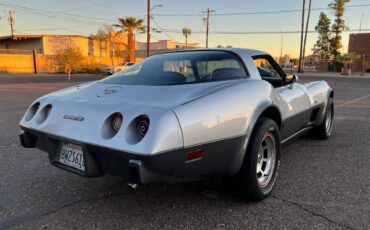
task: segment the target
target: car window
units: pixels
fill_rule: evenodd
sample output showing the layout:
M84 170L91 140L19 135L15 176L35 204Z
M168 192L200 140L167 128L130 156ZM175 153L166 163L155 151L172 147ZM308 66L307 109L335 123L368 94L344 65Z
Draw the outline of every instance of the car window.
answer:
M254 62L262 78L270 78L281 79L281 77L279 73L270 62L268 59L260 57L256 58L254 58Z
M142 65L141 63L138 64L130 68L128 68L125 70L120 72L121 75L124 76L132 76L139 75L137 74L141 71Z
M180 73L185 76L187 82L190 82L196 80L192 69L191 60L176 60L174 61L165 61L163 67L163 71L166 72L171 72Z
M177 52L154 55L146 59L139 63L135 64L120 72L102 80L100 82L112 84L143 85L174 85L207 82L241 79L247 78L247 72L239 57L232 53L224 51L187 51L185 52Z
M239 63L236 60L232 59L223 59L225 60L213 61L203 61L197 62L197 66L199 74L212 74L213 71L217 69L226 68L234 68L239 69L240 67Z

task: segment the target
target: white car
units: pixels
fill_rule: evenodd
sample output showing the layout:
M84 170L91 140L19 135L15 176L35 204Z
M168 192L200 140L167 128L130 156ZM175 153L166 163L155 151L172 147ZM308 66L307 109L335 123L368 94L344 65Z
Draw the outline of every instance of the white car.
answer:
M324 81L316 81L308 83L298 83L297 75L287 75L268 53L256 50L231 48L232 49L207 49L179 51L154 55L114 75L101 80L72 87L46 95L34 101L20 122L21 131L20 140L23 146L29 148L38 148L48 153L51 164L68 171L86 177L97 177L105 174L120 175L133 189L139 184L158 183L179 183L204 179L211 177L233 177L242 194L249 199L256 201L267 197L274 187L280 165L281 145L309 131L317 139L328 139L331 134L334 114L333 89ZM310 161L316 161L315 156L311 156Z
M116 66L112 66L105 69L105 74L110 74L108 75L113 74L119 72L126 69L131 66L135 64L136 63L130 62L125 62L123 63L122 63Z

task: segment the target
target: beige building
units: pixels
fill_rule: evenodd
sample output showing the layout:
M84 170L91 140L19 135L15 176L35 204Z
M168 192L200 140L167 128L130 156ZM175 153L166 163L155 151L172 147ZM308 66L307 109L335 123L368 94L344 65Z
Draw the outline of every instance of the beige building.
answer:
M110 32L107 36L107 37L102 39L98 37L94 37L90 36L89 39L89 56L98 56L103 57L116 56L120 56L122 57L126 55L127 45L127 33L117 32Z
M151 42L150 45L150 49L153 50L158 50L177 49L181 49L185 48L186 44L187 43L183 43L170 40L160 40L157 42ZM140 50L146 50L147 48L147 43L145 42L137 42L137 49ZM200 48L199 43L188 43L187 46L187 48Z
M107 67L120 63L126 60L125 52L126 48L125 43L128 37L123 33L111 34L106 37L98 38L94 36L66 35L20 35L0 37L0 72L15 73L53 73L61 71L58 61L58 54L69 48L79 49L84 57L82 61L82 68L86 70L96 71L97 68L104 69Z
M0 49L7 50L36 50L37 54L52 55L56 55L68 48L79 48L84 56L89 56L89 38L84 36L74 35L16 35L14 36L10 36L0 37Z
M0 37L0 50L16 52L37 50L35 51L39 54L50 55L56 55L69 48L78 48L84 56L109 57L112 55L113 49L116 50L116 56L122 56L126 46L127 35L123 33L110 33L107 39L101 39L78 35L20 35Z

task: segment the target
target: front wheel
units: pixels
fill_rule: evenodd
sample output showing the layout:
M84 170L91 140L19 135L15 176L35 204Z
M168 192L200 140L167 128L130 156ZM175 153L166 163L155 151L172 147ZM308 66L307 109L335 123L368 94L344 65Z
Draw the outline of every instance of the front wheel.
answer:
M280 154L281 148L279 128L273 120L266 118L259 118L250 138L244 161L238 176L242 192L245 197L252 201L258 201L264 199L271 193L276 181L280 164Z

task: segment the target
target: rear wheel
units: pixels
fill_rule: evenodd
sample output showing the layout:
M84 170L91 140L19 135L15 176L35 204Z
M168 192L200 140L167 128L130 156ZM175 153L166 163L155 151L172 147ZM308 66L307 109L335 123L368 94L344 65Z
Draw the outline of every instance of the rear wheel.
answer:
M260 118L257 123L252 133L243 164L238 176L239 182L243 196L253 201L258 201L263 199L270 194L276 181L280 164L280 150L281 146L279 129L273 120L266 118Z
M332 130L332 126L334 115L334 105L333 98L329 98L328 103L325 114L325 116L324 120L321 125L314 128L312 132L312 137L319 139L327 139L331 136Z

